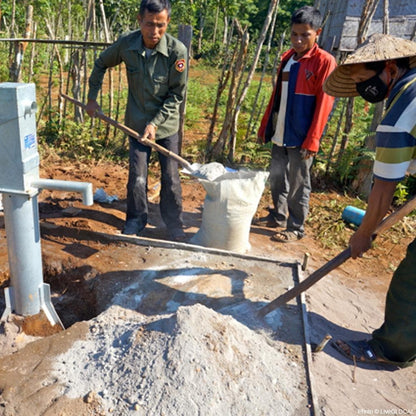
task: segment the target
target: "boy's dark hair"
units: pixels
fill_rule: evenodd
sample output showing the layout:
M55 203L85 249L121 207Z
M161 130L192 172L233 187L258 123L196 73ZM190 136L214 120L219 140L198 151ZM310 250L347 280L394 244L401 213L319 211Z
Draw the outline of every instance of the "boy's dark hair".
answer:
M139 14L143 17L146 10L150 13L159 13L166 9L168 13L168 17L170 18L171 12L171 5L169 0L142 0L140 5Z
M377 74L381 73L385 67L386 63L386 61L378 61L376 62L369 62L365 63L365 67L370 70L374 70ZM405 57L403 58L395 59L396 63L399 68L406 69L410 69L410 61L409 57Z
M296 10L292 15L291 20L291 24L309 24L313 30L317 30L321 27L322 19L320 11L314 7L310 6L304 6Z

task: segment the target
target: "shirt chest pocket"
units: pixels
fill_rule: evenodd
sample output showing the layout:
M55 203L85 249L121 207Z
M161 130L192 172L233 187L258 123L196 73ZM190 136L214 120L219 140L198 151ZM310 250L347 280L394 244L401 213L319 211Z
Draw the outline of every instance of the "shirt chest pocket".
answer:
M164 96L163 95L167 94L168 90L168 78L166 75L160 74L154 74L152 77L152 81L153 87L155 94Z
M143 71L136 67L132 67L126 66L126 70L128 81L129 87L132 91L136 91L140 88L143 83Z

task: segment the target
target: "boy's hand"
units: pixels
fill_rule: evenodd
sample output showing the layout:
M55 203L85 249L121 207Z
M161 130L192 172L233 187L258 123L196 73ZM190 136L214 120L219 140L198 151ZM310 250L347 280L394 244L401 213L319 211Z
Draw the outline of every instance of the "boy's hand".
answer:
M301 157L304 161L305 160L315 156L316 154L316 152L311 151L307 149L303 149L303 147L300 151Z

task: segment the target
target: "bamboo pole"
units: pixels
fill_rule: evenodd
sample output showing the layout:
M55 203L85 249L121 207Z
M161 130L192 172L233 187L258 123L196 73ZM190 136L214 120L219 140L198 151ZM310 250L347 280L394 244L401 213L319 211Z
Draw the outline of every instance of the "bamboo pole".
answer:
M258 89L257 89L252 109L246 131L245 140L247 140L251 132L253 123L254 116L256 112L257 104L260 94L267 69L269 63L271 47L272 40L274 36L275 30L275 25L277 17L278 7L274 11L270 27L268 40L266 48L265 58L264 60L263 67L259 83Z
M328 174L330 168L332 164L332 159L335 152L336 145L338 141L338 137L340 132L342 123L344 116L346 108L347 100L343 98L343 103L340 116L338 120L336 131L333 138L332 145L330 151L328 155L326 169L325 173Z
M383 33L385 34L389 34L389 0L384 0L384 9L383 28Z
M120 64L118 67L118 81L117 96L117 100L115 112L115 120L119 122L120 103L121 99L122 85L122 69ZM122 146L124 149L126 146L126 135L124 135ZM118 131L116 127L114 127L113 137L115 138L117 134L117 130Z
M93 46L100 47L110 46L112 44L107 42L87 41L72 40L52 39L38 39L30 38L32 39L18 38L13 36L8 38L0 38L0 42L19 43L19 42L34 43L58 44L67 45L71 45L83 47Z
M286 31L284 31L280 39L279 46L278 50L275 56L275 58L272 69L272 85L273 89L275 88L277 80L277 72L278 66L283 49L284 42L286 35Z
M22 82L22 70L24 55L28 43L26 41L31 35L32 24L33 18L33 6L28 5L26 9L26 13L25 28L23 36L23 41L15 43L14 54L14 59L13 63L11 67L11 73L10 73L12 81L17 82Z
M228 93L227 106L226 104L227 111L224 119L223 126L219 135L218 139L214 145L212 151L212 155L216 158L220 156L224 152L228 139L232 133L233 123L233 116L236 100L238 80L245 66L245 60L248 44L248 32L243 30L237 19L235 19L235 23L240 41L238 48L236 61L232 69L230 84Z
M30 83L32 80L33 74L34 62L35 54L36 44L33 43L32 45L30 57L29 69L28 82ZM37 31L37 23L35 22L33 22L33 35L35 38Z
M189 74L189 66L191 49L192 35L192 27L189 25L180 25L178 29L178 38L187 48L187 61L188 69L187 74ZM182 103L180 104L179 113L180 119L178 137L179 135L179 140L178 153L181 154L182 152L182 146L184 135L184 130L186 110L186 103L187 95L186 91L185 91Z
M63 111L64 101L60 94L63 92L63 86L64 72L63 65L60 53L55 43L53 46L54 51L54 55L57 59L59 70L59 84L58 107L58 112L59 116L58 121L58 125L62 125L61 124L63 117ZM49 22L46 18L45 20L46 26L49 36L53 39L55 35ZM51 108L48 110L51 111ZM53 65L53 60L52 63Z
M218 81L216 98L212 114L211 121L207 138L206 153L206 158L210 160L212 152L212 144L219 107L221 96L225 89L229 79L231 75L231 68L233 67L236 57L237 53L237 49L233 48L230 52L232 36L227 37L227 42L225 50L224 55L221 74Z
M270 26L275 9L278 8L280 0L272 0L269 5L268 13L264 22L260 35L258 39L253 61L248 71L247 76L242 89L240 90L236 100L236 105L232 122L230 143L230 149L229 156L230 160L234 160L234 152L236 144L236 134L238 127L238 122L239 114L255 72L260 56L263 44Z
M14 74L14 51L15 45L11 43L9 45L9 76L10 80L14 80L13 72ZM12 0L12 10L11 19L10 30L10 34L12 38L15 37L16 30L15 23L16 1Z
M114 100L113 95L114 91L113 80L113 68L108 68L107 74L108 78L109 86L109 95L108 93L109 101L108 114L111 118L113 115ZM110 37L104 6L103 0L99 0L99 5L102 19L103 23L103 27L105 39L106 42L110 43ZM110 130L110 125L106 123L105 144L106 148L108 145Z
M354 98L355 97L350 97L347 99L346 116L345 123L343 133L342 140L341 138L340 150L338 154L337 163L338 164L340 164L343 155L347 145L348 141L348 136L351 131L352 127L353 120Z
M379 0L366 0L363 5L363 8L359 24L357 36L357 46L364 42L367 36L368 30L377 7Z

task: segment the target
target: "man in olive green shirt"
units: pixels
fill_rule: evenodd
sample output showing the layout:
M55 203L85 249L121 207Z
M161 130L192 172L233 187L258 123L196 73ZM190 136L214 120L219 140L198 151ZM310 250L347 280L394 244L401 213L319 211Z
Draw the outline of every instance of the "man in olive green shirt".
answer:
M139 133L144 138L153 140L174 153L178 153L179 107L184 98L187 76L187 51L184 45L166 32L170 19L171 6L168 0L142 0L138 17L140 29L124 36L102 52L96 61L89 79L89 87L87 113L93 117L97 111L101 111L96 99L107 69L125 62L128 81L128 98L125 119L126 125ZM129 177L127 187L127 205L126 222L123 230L123 234L138 234L146 227L148 216L147 185L148 165L151 152L151 148L140 143L130 136ZM168 229L170 237L175 240L183 240L185 236L182 219L182 195L177 162L159 153L161 172L160 213Z

